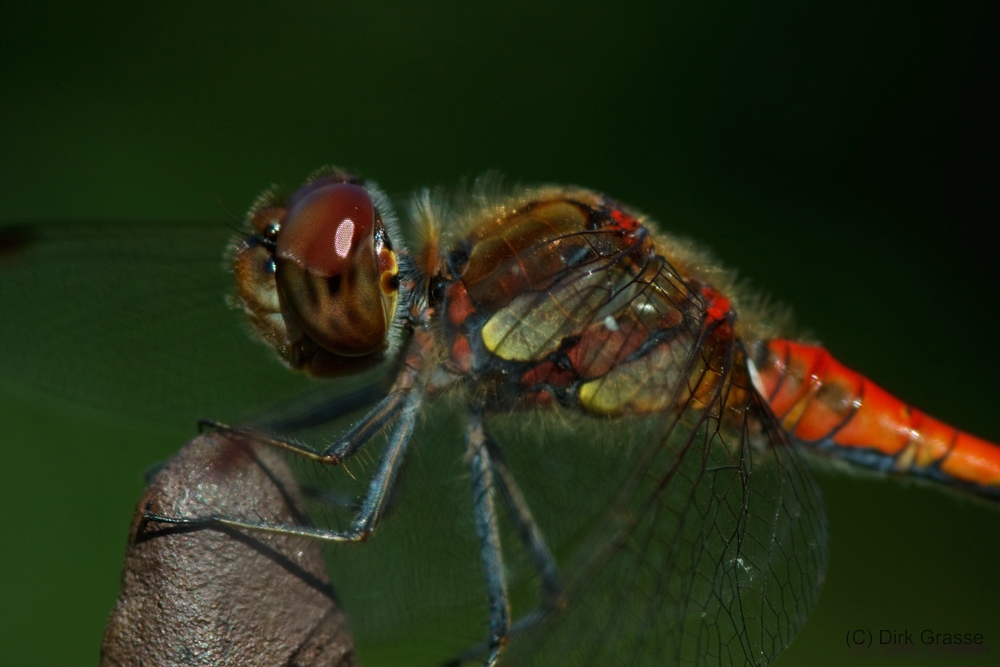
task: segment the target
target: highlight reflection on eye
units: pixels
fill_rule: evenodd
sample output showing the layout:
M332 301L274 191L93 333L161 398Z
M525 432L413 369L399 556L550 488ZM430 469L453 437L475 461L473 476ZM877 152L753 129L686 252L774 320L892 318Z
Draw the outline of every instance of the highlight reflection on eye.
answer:
M353 236L355 226L352 218L346 218L337 229L335 237L335 250L340 257L346 257L351 248L351 243Z

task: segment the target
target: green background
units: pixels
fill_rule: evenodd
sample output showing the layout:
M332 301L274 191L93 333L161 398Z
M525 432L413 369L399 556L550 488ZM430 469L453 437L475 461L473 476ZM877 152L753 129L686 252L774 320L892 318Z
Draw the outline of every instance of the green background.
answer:
M1000 440L997 404L998 234L997 74L1000 30L996 4L910 3L876 9L863 2L773 4L767 7L694 3L437 4L373 3L369 6L239 2L162 4L157 8L29 4L0 8L0 222L47 220L190 220L226 218L272 181L293 186L318 165L335 162L374 178L396 197L423 185L448 185L494 167L520 182L568 182L603 190L648 212L668 229L701 240L757 287L794 308L799 325L812 331L842 360L923 409L984 437ZM115 599L128 524L147 466L168 456L192 433L53 401L8 378L0 388L0 664L95 665L103 627ZM999 513L952 496L884 480L820 473L830 520L832 550L828 575L818 606L779 665L841 665L853 657L867 664L991 664L1000 659ZM848 630L984 632L990 653L977 658L847 651Z

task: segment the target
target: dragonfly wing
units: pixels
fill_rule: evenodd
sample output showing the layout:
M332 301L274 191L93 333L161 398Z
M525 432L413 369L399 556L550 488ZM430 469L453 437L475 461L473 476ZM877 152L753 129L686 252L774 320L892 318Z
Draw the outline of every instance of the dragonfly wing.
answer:
M190 422L197 417L235 418L277 397L306 389L310 381L288 371L247 333L244 314L226 303L233 283L223 255L233 231L224 225L171 224L147 225L119 223L66 224L9 226L0 230L0 336L0 373L20 386L32 386L77 402L142 418Z
M766 665L782 651L800 629L817 598L827 562L826 521L820 493L808 469L755 393L748 392L739 404L727 403L727 386L701 409L690 407L675 418L616 427L621 441L614 458L632 472L616 480L616 468L606 452L587 461L589 447L578 447L577 470L587 477L560 480L578 497L579 513L562 512L562 525L586 535L574 537L554 527L554 550L567 584L567 608L514 638L503 659L507 665ZM546 500L531 497L535 485L524 484L533 508ZM537 513L551 528L554 517L544 508ZM588 527L573 524L576 516L585 516ZM518 601L522 615L526 610L523 595ZM529 468L522 460L521 473Z
M793 639L816 601L826 564L826 523L820 493L798 452L788 444L754 393L741 406L725 405L721 396L699 412L687 410L678 417L603 419L568 410L492 415L488 424L555 558L566 590L567 607L515 636L501 657L501 665L766 665ZM441 664L481 644L486 635L487 602L475 531L468 468L463 456L464 414L463 405L444 400L427 410L412 443L387 515L372 540L362 545L339 545L326 551L340 599L351 618L360 657L371 664ZM331 468L295 461L303 488L320 492L311 508L316 525L346 529L363 498L383 444L384 434L343 467ZM539 607L539 577L510 517L497 502L513 618L523 618ZM348 417L329 427L331 435L350 424Z

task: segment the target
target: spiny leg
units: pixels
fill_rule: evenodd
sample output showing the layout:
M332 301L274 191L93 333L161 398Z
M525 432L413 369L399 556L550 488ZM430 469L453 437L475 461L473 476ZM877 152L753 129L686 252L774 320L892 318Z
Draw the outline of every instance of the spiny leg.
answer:
M490 464L496 486L523 545L528 552L533 565L540 577L542 603L539 608L520 617L509 628L508 636L515 636L544 620L550 614L565 607L565 597L555 560L545 543L544 536L534 520L527 502L505 460L500 448L479 420L478 427L481 432L483 445L490 457ZM452 662L446 663L443 667L456 667L462 663L475 660L480 656L491 651L491 644L480 644L464 653Z
M496 482L506 509L541 581L542 607L544 611L555 611L561 609L565 604L564 590L559 575L555 560L545 542L544 537L533 517L527 502L505 460L501 450L494 440L487 434L485 444L490 455L493 470L496 475Z
M349 531L363 540L374 530L383 514L384 508L403 461L407 446L412 437L423 397L422 392L411 390L408 400L403 404L398 420L389 441L378 470L369 487L369 491L363 504Z
M370 484L365 500L347 531L333 531L313 527L255 521L217 516L193 518L168 517L148 511L144 512L144 521L150 522L190 526L221 526L265 532L295 535L331 542L357 542L366 540L375 528L382 515L386 501L404 457L407 446L412 436L423 395L419 390L409 390L404 396L397 421L388 440L378 469Z
M326 449L320 451L301 443L275 435L258 432L252 429L233 427L211 420L199 420L199 432L209 429L235 435L246 435L258 442L289 451L310 460L329 465L337 465L350 458L377 434L383 428L401 413L410 390L395 391L384 398L368 413Z
M487 584L490 623L487 656L483 667L493 667L510 635L510 614L499 529L493 495L493 470L480 415L471 416L468 432L468 454L470 466L476 528L480 543L480 552Z

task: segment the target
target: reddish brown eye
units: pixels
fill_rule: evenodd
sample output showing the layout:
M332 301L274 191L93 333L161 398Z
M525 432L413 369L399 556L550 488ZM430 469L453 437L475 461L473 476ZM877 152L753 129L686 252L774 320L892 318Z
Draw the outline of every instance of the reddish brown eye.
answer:
M372 199L364 188L350 183L335 183L314 190L296 202L288 212L278 238L276 251L278 258L293 260L309 271L320 276L331 277L342 274L357 246L371 239L374 232L375 211Z
M398 284L395 254L387 242L386 231L371 197L363 187L348 182L319 182L308 184L290 198L288 212L281 224L276 241L276 281L289 317L322 348L341 356L359 356L384 349L397 302Z

